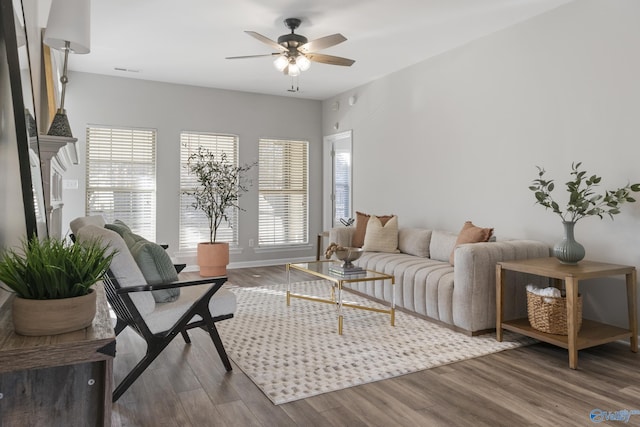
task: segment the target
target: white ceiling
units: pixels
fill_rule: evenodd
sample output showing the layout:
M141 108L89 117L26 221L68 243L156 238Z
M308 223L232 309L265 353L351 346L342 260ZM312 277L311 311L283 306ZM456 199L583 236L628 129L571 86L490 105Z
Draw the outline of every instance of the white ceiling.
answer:
M573 0L227 0L93 0L91 15L91 54L70 56L69 69L92 73L191 85L322 100L512 25L559 6ZM288 17L302 18L303 23L296 32L311 40L335 33L342 33L348 41L320 52L356 60L351 68L314 63L308 71L302 73L298 81L300 93L287 92L293 81L275 69L271 57L227 61L226 56L234 56L272 53L272 48L245 34L245 30L255 31L274 40L288 32L282 21ZM47 7L41 15L41 26L46 27ZM129 69L137 72L117 71L113 68Z

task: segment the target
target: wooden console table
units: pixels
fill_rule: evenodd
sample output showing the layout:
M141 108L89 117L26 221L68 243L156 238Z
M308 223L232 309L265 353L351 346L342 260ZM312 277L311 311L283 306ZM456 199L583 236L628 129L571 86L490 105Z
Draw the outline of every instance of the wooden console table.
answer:
M115 337L103 286L100 282L97 286L97 313L92 325L82 330L58 335L35 337L20 336L14 333L11 310L13 296L4 291L0 291L0 425L13 426L69 426L76 425L111 426L112 388L112 365L115 354Z
M590 261L582 261L577 265L569 265L561 264L556 258L550 257L496 263L496 318L497 340L502 342L502 329L509 330L567 349L569 353L569 367L577 370L578 350L622 339L629 339L632 352L638 352L637 283L637 275L635 267ZM567 318L568 336L543 333L531 327L527 318L505 321L503 315L505 276L503 272L508 270L547 277L559 281L564 280L566 289ZM584 319L579 334L576 329L577 323L577 312L578 284L579 280L607 277L625 274L626 283L629 329L625 329Z

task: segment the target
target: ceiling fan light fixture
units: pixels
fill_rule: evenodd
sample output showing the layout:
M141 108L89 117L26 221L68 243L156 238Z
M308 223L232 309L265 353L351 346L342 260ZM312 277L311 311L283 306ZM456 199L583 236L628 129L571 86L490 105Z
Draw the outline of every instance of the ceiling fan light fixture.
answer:
M286 18L285 24L292 32L282 35L275 41L254 31L244 31L248 35L269 46L276 51L268 54L227 57L227 59L240 59L262 57L269 57L274 58L274 67L282 73L291 77L296 77L310 68L311 62L317 62L331 65L350 66L356 61L350 59L317 53L317 51L334 46L347 40L343 35L337 33L309 41L306 37L294 32L300 25L302 21L298 18ZM87 0L74 0L78 2Z
M274 61L274 65L276 69L281 72L289 65L289 61L287 57L283 55L279 55Z
M296 63L300 70L301 71L306 71L310 68L311 62L307 57L301 54L296 58Z
M288 75L292 77L295 77L300 75L300 67L295 63L297 62L293 61L289 63L288 71Z

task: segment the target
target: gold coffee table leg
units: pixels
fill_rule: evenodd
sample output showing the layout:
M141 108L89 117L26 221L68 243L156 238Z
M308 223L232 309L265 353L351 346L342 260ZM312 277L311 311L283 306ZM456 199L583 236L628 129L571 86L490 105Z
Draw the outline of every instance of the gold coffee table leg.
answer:
M395 326L395 308L391 308L390 313L391 322L391 326Z
M338 331L339 335L342 335L343 327L343 317L341 314L338 319Z

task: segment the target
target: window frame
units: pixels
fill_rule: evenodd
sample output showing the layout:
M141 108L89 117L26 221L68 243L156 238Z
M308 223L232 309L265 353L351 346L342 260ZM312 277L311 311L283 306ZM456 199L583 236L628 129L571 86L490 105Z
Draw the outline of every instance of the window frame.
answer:
M179 186L180 190L178 207L179 221L179 227L178 250L183 253L196 250L198 243L208 241L209 227L204 213L191 207L187 197L183 192L195 189L195 178L188 174L186 162L190 154L196 152L199 146L206 148L218 155L224 151L227 155L227 159L235 165L239 165L239 135L215 132L182 130L179 137L180 145L179 161L180 165L180 179ZM239 240L239 212L238 208L232 208L232 212L228 213L232 223L230 226L226 223L221 224L216 241L229 243L230 248L237 248Z
M259 165L258 188L258 249L273 249L309 245L309 141L297 139L269 138L260 138L258 142L258 158ZM297 210L289 208L297 196L303 208ZM278 216L272 211L285 208L287 212L281 212L282 216L287 216L278 224ZM291 163L297 158L303 161L302 165ZM278 236L278 227L287 235ZM284 163L284 154L289 157ZM272 198L272 202L267 202L268 198ZM270 225L272 229L264 229ZM286 198L291 198L287 203ZM271 211L267 211L267 205ZM277 200L281 198L286 200Z
M112 222L116 219L120 219L131 227L132 231L154 242L156 237L157 165L157 130L150 128L139 128L127 126L103 125L89 124L86 128L86 164L85 175L86 179L85 208L86 215L102 214L107 222ZM108 208L111 203L111 209L99 209L100 202ZM119 208L128 204L130 208L126 209ZM126 173L129 171L137 171L140 173Z

